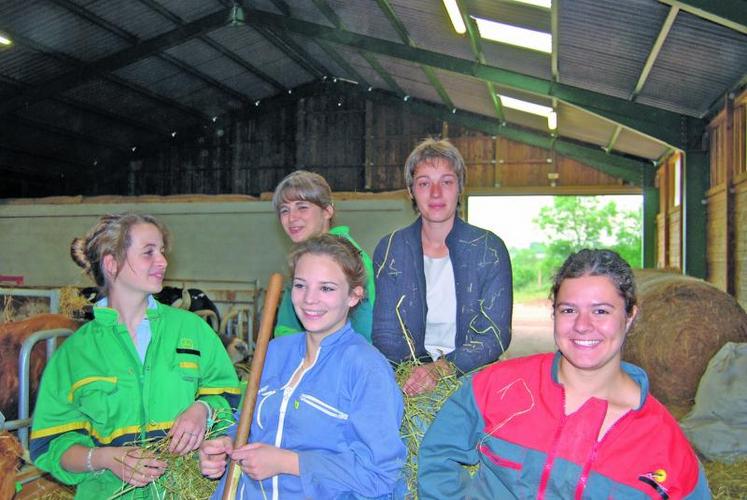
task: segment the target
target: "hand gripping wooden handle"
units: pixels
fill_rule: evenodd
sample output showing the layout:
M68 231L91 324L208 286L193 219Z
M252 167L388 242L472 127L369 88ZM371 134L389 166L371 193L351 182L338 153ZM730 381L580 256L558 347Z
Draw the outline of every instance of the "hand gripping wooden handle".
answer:
M283 275L274 272L270 278L268 285L261 317L260 327L250 371L249 379L240 414L240 418L234 443L234 448L240 447L248 441L251 424L262 372L269 342L271 340L274 321L283 286ZM234 500L236 495L239 477L241 472L238 464L232 460L228 463L227 474L222 500Z

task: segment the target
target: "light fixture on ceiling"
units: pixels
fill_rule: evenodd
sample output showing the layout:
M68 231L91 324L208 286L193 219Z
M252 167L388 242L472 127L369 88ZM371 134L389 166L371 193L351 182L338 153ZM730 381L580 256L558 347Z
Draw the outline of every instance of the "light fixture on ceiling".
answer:
M466 27L457 3L457 0L443 0L443 2L456 33L460 34L464 34L466 31Z
M556 130L558 125L557 118L557 114L555 111L551 111L547 116L548 128L550 130Z
M12 44L12 40L4 34L0 33L0 45L4 46L8 46Z
M521 47L546 53L552 53L552 34L536 31L477 17L473 17L477 25L481 37L485 39Z
M244 10L240 3L238 1L234 2L229 15L229 26L242 26L246 24L246 18Z
M543 8L550 9L552 5L552 1L550 0L513 0L516 2Z
M498 94L501 100L501 102L505 107L529 113L547 117L550 113L554 112L552 107L537 104L506 96Z

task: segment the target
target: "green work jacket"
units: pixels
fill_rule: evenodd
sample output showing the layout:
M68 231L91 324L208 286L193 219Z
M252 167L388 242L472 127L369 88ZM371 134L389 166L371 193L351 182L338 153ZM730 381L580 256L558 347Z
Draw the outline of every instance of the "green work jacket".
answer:
M156 308L145 311L150 322L151 338L143 363L116 310L105 307L94 307L95 319L83 326L59 347L44 370L33 418L30 448L35 465L66 484L77 485L76 498L99 500L110 497L122 487L122 481L109 471L74 473L61 467L61 456L74 444L85 446L121 446L164 435L173 424L176 417L198 399L205 401L215 410L235 408L240 394L237 376L219 338L202 319L193 313L157 303ZM119 498L151 498L151 487L145 486Z
M349 316L353 329L371 343L373 308L375 300L375 290L372 259L349 234L349 226L336 226L330 229L329 234L345 237L349 241L359 250L366 274L365 296L361 302L350 311ZM297 333L305 331L297 317L291 299L291 292L292 278L285 288L277 314L277 320L274 332L276 337Z

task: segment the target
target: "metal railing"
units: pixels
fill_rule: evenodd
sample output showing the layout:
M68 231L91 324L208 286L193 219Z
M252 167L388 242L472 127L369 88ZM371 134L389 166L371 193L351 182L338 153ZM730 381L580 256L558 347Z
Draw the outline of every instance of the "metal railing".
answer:
M18 376L19 384L18 415L18 419L5 422L3 428L7 430L17 430L18 439L24 448L28 450L29 440L29 430L32 420L30 416L30 364L31 352L38 341L46 341L46 358L48 363L57 346L57 338L70 336L74 331L64 328L56 328L58 329L42 330L33 333L23 341L19 354Z

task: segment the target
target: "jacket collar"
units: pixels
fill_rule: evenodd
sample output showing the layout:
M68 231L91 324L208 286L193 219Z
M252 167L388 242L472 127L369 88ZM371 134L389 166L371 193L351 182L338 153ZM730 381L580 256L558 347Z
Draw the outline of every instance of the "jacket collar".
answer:
M119 323L119 314L117 310L108 306L108 297L104 297L97 302L93 308L94 319L95 321L107 326L114 326ZM148 295L147 299L146 314L149 320L154 320L159 316L159 312L162 305L156 301L152 295Z
M341 342L351 334L355 334L352 327L349 318L344 325L337 331L325 337L321 342L320 346L323 352L328 351L336 345ZM306 352L306 338L304 333L303 337L299 335L302 339L299 346L302 357Z
M629 375L634 382L639 385L641 394L640 405L634 410L639 410L645 405L649 390L649 382L646 372L641 368L631 363L623 361L621 363L621 367L626 374ZM553 382L560 385L558 377L559 366L562 355L560 351L557 351L554 356L552 363L552 372L551 374Z

